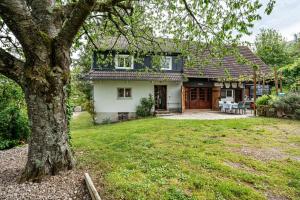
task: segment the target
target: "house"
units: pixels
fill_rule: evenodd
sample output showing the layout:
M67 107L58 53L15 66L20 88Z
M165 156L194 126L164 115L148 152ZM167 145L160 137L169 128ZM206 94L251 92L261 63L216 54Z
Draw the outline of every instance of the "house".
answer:
M139 105L141 98L153 94L155 101L155 112L184 112L189 109L210 109L214 110L218 109L218 102L220 97L222 100L238 102L244 100L244 96L252 97L253 93L253 82L251 77L253 76L253 69L249 64L238 62L236 56L226 56L221 60L222 66L218 66L211 62L205 65L201 64L201 60L206 57L205 53L200 55L194 54L195 62L192 67L186 65L189 58L182 55L168 39L163 41L158 53L147 52L146 54L133 53L129 53L127 41L124 38L118 41L111 41L107 42L106 47L94 52L92 68L85 78L92 82L93 86L94 109L97 123L101 123L105 121L116 121L129 118L134 118L137 105ZM248 47L240 46L238 49L242 57L259 67L258 74L270 74L271 72L268 66L261 61ZM262 93L262 87L259 87L258 94ZM269 89L265 85L264 90Z

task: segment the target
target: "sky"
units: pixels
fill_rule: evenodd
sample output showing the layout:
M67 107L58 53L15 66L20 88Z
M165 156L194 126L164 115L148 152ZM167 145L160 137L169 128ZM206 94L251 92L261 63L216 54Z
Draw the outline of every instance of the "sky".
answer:
M259 33L261 28L271 28L276 30L279 31L286 40L289 41L293 40L294 38L293 34L298 33L300 32L300 0L277 0L274 8L271 14L269 15L264 14L261 10L262 16L262 20L258 21L254 24L254 28L252 29L253 35L244 37L245 40L250 42L254 42L255 38L255 36ZM266 4L269 0L261 0L262 3Z

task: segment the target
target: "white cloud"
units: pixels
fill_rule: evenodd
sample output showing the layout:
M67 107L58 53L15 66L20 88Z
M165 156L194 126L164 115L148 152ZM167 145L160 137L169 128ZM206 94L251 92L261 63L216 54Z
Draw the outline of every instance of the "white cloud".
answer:
M253 35L244 37L244 39L250 42L253 42L255 38L255 35L259 33L261 28L272 28L278 31L288 40L292 40L294 34L300 32L300 1L298 0L277 0L277 1L272 13L269 15L264 14L262 10L261 14L262 12L262 20L259 21L254 24L254 28L252 29ZM269 1L267 0L262 0L263 3L267 3Z

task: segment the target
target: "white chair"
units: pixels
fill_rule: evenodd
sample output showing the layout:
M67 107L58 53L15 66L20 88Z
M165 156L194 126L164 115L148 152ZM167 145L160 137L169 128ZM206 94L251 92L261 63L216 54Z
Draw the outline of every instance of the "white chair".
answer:
M230 110L230 104L229 103L225 103L224 102L223 107L224 112L227 112L227 110Z
M219 101L218 104L219 110L222 111L223 106L223 102L221 101Z

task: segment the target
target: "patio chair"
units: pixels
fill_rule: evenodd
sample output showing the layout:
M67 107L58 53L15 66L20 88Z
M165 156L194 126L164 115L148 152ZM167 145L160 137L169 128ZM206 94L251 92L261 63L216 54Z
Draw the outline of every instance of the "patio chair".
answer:
M249 109L251 110L251 115L252 113L251 102L245 102L245 104L244 105L246 110Z
M219 111L222 111L223 103L224 102L220 101L218 103Z
M222 106L223 111L226 113L228 111L230 111L230 105L228 103L224 102Z
M242 114L246 114L246 107L244 102L239 102L238 104L239 114L241 114L240 112L242 109Z
M236 105L232 106L233 107L231 108L233 113L233 110L236 115L237 113L237 112L239 109L239 103L236 107Z

